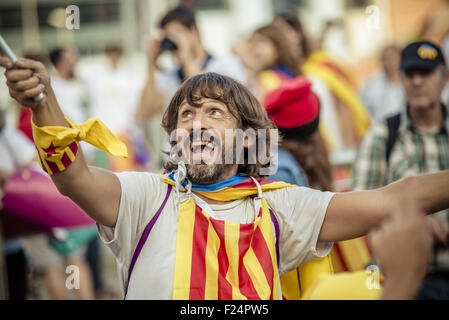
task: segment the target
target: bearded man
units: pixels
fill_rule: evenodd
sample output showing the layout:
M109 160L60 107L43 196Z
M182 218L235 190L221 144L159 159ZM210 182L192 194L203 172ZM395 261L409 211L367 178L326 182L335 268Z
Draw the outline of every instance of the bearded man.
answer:
M8 69L5 73L11 96L33 111L33 132L41 166L49 173L60 192L69 197L97 222L100 236L116 257L125 294L127 299L276 299L282 298L279 277L303 263L328 254L334 242L360 237L378 226L400 208L402 203L412 195L419 207L428 212L434 212L448 207L449 172L407 178L383 188L365 192L331 193L266 180L262 177L270 174L271 162L260 155L271 149L274 127L260 103L245 87L230 78L213 73L200 74L185 81L173 97L163 119L163 126L169 135L174 130L180 131L172 142L176 152L172 153L164 175L145 172L130 172L116 173L88 166L78 145L79 140L84 140L115 155L126 155L126 148L97 120L89 120L82 125L75 125L62 114L50 85L48 74L42 64L22 58L14 64L6 58L0 56L0 65ZM251 130L256 134L244 136L240 146L235 132ZM214 139L204 139L203 131L215 131ZM32 98L43 91L45 98L38 103ZM250 152L264 140L263 152Z

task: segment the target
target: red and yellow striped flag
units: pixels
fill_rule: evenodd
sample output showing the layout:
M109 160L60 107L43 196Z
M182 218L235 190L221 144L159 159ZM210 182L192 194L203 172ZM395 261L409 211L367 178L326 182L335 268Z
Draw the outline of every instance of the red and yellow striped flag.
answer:
M178 221L173 299L225 299L280 299L280 285L274 229L266 199L261 197L259 214L253 223L243 224L214 219L190 198L181 203ZM197 192L208 196L212 199L227 201L234 200L257 194L257 187L250 178L240 179L237 183L214 190L202 191ZM257 179L263 191L292 186L282 182L274 182L263 179ZM174 184L170 178L162 178L166 183Z
M279 277L276 253L274 233L269 211L265 199L262 199L262 205L258 218L252 223L242 224L214 219L194 203L194 199L188 199L181 205L178 226L173 299L226 299L279 299Z

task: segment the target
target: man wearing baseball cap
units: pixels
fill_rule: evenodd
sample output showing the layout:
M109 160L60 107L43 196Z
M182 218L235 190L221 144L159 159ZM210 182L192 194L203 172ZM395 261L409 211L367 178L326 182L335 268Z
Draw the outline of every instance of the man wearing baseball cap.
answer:
M449 73L445 59L439 47L431 42L415 42L408 45L402 50L400 67L402 84L405 90L407 103L402 112L389 118L381 123L374 124L359 146L357 157L354 168L354 190L366 190L380 187L407 176L434 172L449 169L449 122L448 107L441 102L441 94L449 78ZM434 251L434 255L427 275L417 298L428 299L449 299L449 250L440 244ZM447 211L442 211L436 215L447 231L449 223L449 215Z

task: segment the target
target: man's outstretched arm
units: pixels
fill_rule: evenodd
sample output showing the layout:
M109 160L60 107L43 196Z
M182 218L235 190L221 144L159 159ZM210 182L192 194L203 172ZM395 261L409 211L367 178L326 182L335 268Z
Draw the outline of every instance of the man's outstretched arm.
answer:
M319 241L331 242L347 240L366 235L371 230L378 227L387 218L391 216L394 212L398 212L402 206L411 200L416 201L417 206L427 213L434 213L449 208L449 171L447 170L438 173L405 178L396 182L381 188L368 191L357 192L339 193L334 196L329 205L327 211L319 237Z
M99 223L110 227L114 227L117 219L121 193L120 181L112 172L88 166L80 148L75 159L65 170L54 174L51 177L56 186L61 193L69 197L91 217ZM68 126L51 87L48 73L42 63L27 59L21 59L13 65L9 59L0 55L0 65L6 69L5 74L11 97L18 101L20 105L31 108L34 122L37 126ZM32 98L42 92L45 94L45 98L39 102L35 102Z

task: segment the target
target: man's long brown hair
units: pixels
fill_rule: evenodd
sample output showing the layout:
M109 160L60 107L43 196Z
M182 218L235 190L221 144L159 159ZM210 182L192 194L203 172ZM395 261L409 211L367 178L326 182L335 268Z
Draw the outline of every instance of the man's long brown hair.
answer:
M200 107L199 101L203 98L213 99L225 104L232 115L237 120L238 126L241 130L251 129L255 130L258 139L260 134L265 135L265 150L270 150L270 129L276 129L276 126L271 121L262 105L257 99L246 87L230 77L210 72L194 76L185 81L173 96L163 116L162 122L162 126L169 135L177 128L178 112L181 105L185 100L190 106ZM254 165L250 164L246 155L244 159L244 164L239 164L238 173L245 174L256 177L261 176L260 172L260 168L269 168L271 165L271 161L262 165L257 157ZM164 164L164 168L170 171L177 168L177 164L168 161ZM262 132L258 132L258 129L267 129ZM279 136L277 136L275 141L279 141ZM172 146L176 143L177 142L172 142Z

